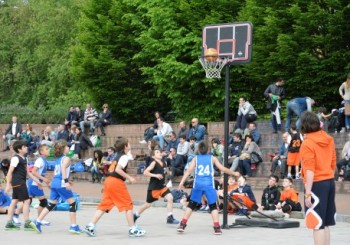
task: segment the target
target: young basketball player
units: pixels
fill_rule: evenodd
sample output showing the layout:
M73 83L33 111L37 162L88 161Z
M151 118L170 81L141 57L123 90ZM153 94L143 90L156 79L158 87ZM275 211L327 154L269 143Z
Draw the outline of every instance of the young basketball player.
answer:
M50 211L52 211L55 207L59 198L65 199L68 203L70 207L69 212L71 224L68 231L74 234L79 234L83 232L76 223L76 213L77 205L71 189L72 184L69 180L69 176L71 163L69 158L65 156L69 151L69 147L67 146L67 142L63 140L58 140L60 141L55 142L53 149L56 159L53 180L52 178L51 185L50 201L48 204L42 211L38 217L33 224L32 228L39 233L41 233L41 225L43 225L42 221Z
M200 154L195 157L190 164L189 168L185 173L179 185L179 190L181 190L185 181L190 174L195 168L195 176L190 201L186 209L183 217L177 230L178 232L183 233L187 225L187 222L192 213L193 209L201 202L202 195L206 196L211 214L214 224L214 235L221 235L222 233L219 223L219 217L216 203L217 199L216 191L214 185L214 165L221 171L227 174L239 177L241 175L237 172L234 172L226 168L221 164L217 158L209 154L208 153L208 147L205 142L201 141L198 145L198 150Z
M288 149L287 166L288 164L288 176L286 177L290 178L292 177L291 172L291 170L293 166L295 167L296 179L300 179L299 171L300 159L300 153L299 153L303 138L302 138L301 134L297 131L295 123L294 125L292 125L290 129L291 137L290 143Z
M48 202L46 198L44 193L42 184L44 183L47 186L51 185L49 179L45 177L46 172L47 168L47 162L46 158L50 155L50 151L48 146L44 144L39 146L38 151L40 155L40 156L35 162L33 168L31 172L34 178L29 178L28 182L28 188L29 196L32 198L37 198L39 201L39 205L37 209L38 215L39 216L43 209L47 206ZM50 225L50 222L43 220L41 222L42 225Z
M5 230L17 230L21 229L13 223L13 216L16 205L20 202L23 202L23 214L25 221L24 230L33 230L32 227L35 224L29 220L29 213L30 199L28 194L28 190L26 185L27 169L27 158L25 157L28 149L25 141L16 141L13 145L13 149L16 154L12 157L9 169L6 177L7 181L5 190L5 194L9 192L12 187L13 190L11 203L8 209L8 221L5 227Z
M146 203L142 205L139 209L134 215L135 222L145 210L151 207L152 202L157 201L160 197L164 197L167 201L167 206L168 214L166 224L179 224L179 221L174 218L172 213L173 209L173 198L172 194L166 185L165 182L166 164L162 160L162 153L158 150L152 151L152 156L153 160L149 166L145 169L143 174L148 177L150 177L150 181L148 187Z
M118 208L119 212L125 211L126 217L129 227L129 236L134 237L139 237L143 236L147 232L134 224L134 220L133 213L133 203L130 196L129 192L124 181L127 179L133 184L136 180L125 172L127 168L129 159L128 153L130 149L130 145L127 139L120 137L116 140L115 147L117 154L115 158L109 168L108 171L107 177L104 183L104 187L103 191L102 200L98 206L94 216L89 224L85 227L84 231L87 235L91 236L95 236L95 227L97 223L103 215L107 212L107 213L115 206Z

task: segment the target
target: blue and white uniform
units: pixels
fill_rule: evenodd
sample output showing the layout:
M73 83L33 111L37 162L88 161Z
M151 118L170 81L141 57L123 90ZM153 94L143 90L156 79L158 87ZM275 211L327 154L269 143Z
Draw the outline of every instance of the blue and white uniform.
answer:
M201 203L202 195L206 195L209 205L216 203L216 199L217 197L215 187L214 175L213 160L213 156L209 154L204 154L202 155L197 155L195 158L195 165L196 163L195 172L195 176L193 184L193 188L191 194L191 200L197 203Z
M11 202L11 197L7 194L5 193L3 189L0 189L0 207L6 207L10 206Z
M65 200L73 197L73 193L71 190L67 190L66 188L66 184L64 181L62 174L63 161L67 157L63 155L62 156L57 158L55 161L55 165L54 174L53 178L51 182L51 188L50 199L53 200L58 200L59 198L60 197ZM69 178L70 170L70 164L66 169L66 178Z
M30 197L40 197L44 196L44 193L42 189L39 189L38 185L37 184L33 179L29 178L27 183L28 185L28 192ZM40 157L35 161L34 166L39 170L37 171L41 176L45 177L47 169L47 166L48 164L46 159L42 157ZM40 180L41 183L44 181Z

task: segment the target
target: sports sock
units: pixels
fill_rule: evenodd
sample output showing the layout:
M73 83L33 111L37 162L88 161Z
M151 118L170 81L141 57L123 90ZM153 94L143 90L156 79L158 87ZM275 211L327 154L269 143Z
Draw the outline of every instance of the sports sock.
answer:
M95 228L95 225L93 223L89 223L88 226L88 227L93 228Z
M72 228L73 227L77 226L77 224L71 224Z
M135 212L135 215L138 217L141 215L137 212Z
M219 223L220 222L214 222L214 226L216 227L220 226Z
M188 220L184 218L180 221L186 224Z

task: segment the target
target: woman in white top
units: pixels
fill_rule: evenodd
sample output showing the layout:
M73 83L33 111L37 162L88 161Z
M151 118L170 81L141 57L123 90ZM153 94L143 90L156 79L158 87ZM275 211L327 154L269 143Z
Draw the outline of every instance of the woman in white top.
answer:
M344 112L345 116L345 125L348 132L350 129L350 73L348 73L347 78L347 80L341 84L341 85L339 88L339 93L345 102L345 108Z

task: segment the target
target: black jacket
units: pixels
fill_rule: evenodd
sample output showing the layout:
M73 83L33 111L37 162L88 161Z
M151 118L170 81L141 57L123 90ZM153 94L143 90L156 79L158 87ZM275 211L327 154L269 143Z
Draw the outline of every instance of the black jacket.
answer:
M264 208L265 210L269 210L270 209L269 206L271 205L275 205L279 202L280 196L280 192L277 186L271 187L271 189L268 185L264 190L262 195L261 204Z
M274 95L278 95L280 97L280 101L284 99L286 95L285 90L283 86L278 86L275 84L270 84L266 89L264 93L264 95L268 100L266 108L269 109L271 109L272 105L272 102L270 96L269 98L269 93L272 93Z
M16 125L17 123L16 128L16 132L14 136L17 137L17 134L22 132L22 128L21 124L17 122ZM12 135L12 127L13 123L10 123L8 127L5 132L5 135L10 134Z

